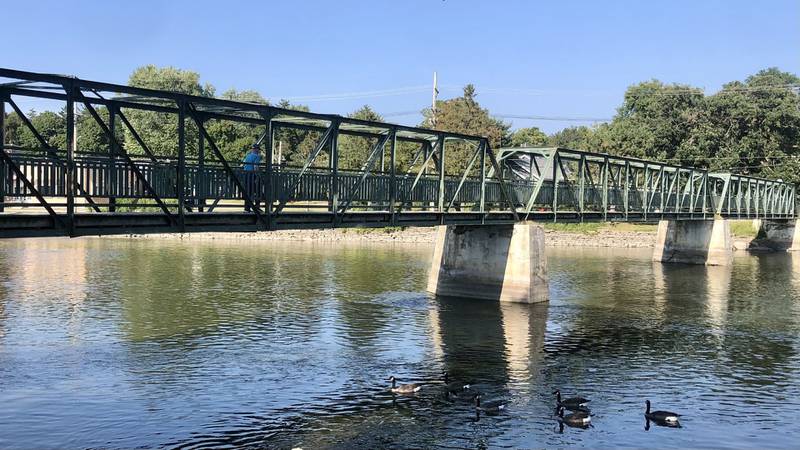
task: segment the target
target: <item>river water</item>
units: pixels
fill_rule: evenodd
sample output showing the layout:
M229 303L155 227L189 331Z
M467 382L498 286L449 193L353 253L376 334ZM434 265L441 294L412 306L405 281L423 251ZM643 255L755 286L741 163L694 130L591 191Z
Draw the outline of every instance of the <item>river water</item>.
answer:
M436 299L424 293L430 246L209 241L169 241L83 238L2 241L0 254L0 447L29 448L260 446L270 448L354 448L729 447L795 447L800 441L800 254L738 255L732 268L653 264L648 250L548 249L551 302L533 307L456 299ZM455 379L470 381L486 400L504 399L509 405L500 415L476 415L469 399L445 400L440 386L429 384L414 397L394 397L386 391L390 374L404 382L437 381L445 370ZM552 415L555 389L591 398L593 428L560 430ZM651 399L655 408L682 413L682 428L645 427L644 400Z

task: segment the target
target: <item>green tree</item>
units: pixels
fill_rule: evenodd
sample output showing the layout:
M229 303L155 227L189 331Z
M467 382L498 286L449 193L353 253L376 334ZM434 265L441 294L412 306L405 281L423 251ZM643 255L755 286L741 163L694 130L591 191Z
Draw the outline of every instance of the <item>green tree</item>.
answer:
M66 120L64 110L59 112L45 111L38 113L32 111L27 115L33 126L50 146L55 148L62 149L66 149ZM21 141L20 145L26 147L41 148L41 145L30 130L23 125L21 129L20 137Z
M226 160L235 165L241 160L252 145L258 141L266 130L266 126L227 120L210 120L205 125L209 134ZM255 91L238 91L232 88L221 95L223 99L268 105L268 101ZM211 154L210 150L206 150L206 155L210 158Z
M749 77L743 82L736 81L726 84L721 91L704 99L702 106L689 121L691 131L679 149L679 156L683 162L706 167L716 170L732 170L736 172L800 182L800 105L800 96L796 87L800 85L800 77L774 68L769 68Z
M323 133L315 131L309 131L284 127L277 130L275 134L275 148L277 153L280 147L281 161L279 162L295 166L303 164L321 137ZM303 111L309 111L308 107L304 105L293 105L287 100L282 100L275 106L285 109ZM327 167L328 163L328 159L327 154L323 153L317 159L314 165L316 167ZM276 162L278 161L276 154Z
M377 140L363 137L354 136L340 135L338 143L339 155L339 167L342 169L359 170L367 160L369 153ZM383 118L368 105L365 105L347 116L351 118L379 122L383 122ZM378 160L371 170L375 171L380 171L379 161ZM388 145L383 149L388 151Z
M426 128L486 137L489 141L491 147L496 148L510 144L510 125L491 116L488 110L481 107L477 101L475 87L470 83L463 89L463 96L451 99L436 101L437 111L434 127L431 109L423 110L424 119L421 126ZM463 171L474 151L474 146L461 144L450 145L446 146L446 153L445 172L457 174Z
M678 149L691 131L687 125L691 116L695 114L703 99L702 90L687 85L675 84L667 85L657 80L652 80L629 87L614 119L608 126L598 130L601 138L601 146L615 154L658 160L672 160L676 155Z
M596 132L591 128L583 126L565 128L555 133L548 137L548 146L567 148L577 150L591 150L590 143L593 139L593 134Z
M21 119L14 111L9 113L6 113L4 121L5 129L5 138L7 143L14 145L22 145L22 137L23 129L26 128Z
M178 122L176 114L137 110L124 110L124 112L133 126L146 144L156 155L165 156L176 156L178 152ZM214 88L209 84L201 85L199 73L168 67L159 68L153 65L148 65L136 69L129 78L129 86L165 90L194 95L210 97L214 95ZM186 141L187 155L197 155L198 130L196 126L187 115L186 126ZM127 150L132 153L142 153L142 151L128 130L126 130L125 138Z
M537 127L530 127L528 128L521 128L514 132L511 137L511 147L533 147L546 145L548 141L548 136Z

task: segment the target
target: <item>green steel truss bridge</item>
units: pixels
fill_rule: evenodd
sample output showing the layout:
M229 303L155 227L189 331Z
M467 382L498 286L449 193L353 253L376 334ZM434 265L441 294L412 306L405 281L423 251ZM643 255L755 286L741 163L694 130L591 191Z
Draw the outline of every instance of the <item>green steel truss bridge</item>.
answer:
M84 80L73 77L0 69L0 125L8 112L14 111L39 144L31 149L11 144L0 126L0 237L203 231L236 231L334 227L512 223L520 220L549 221L617 221L650 222L662 219L692 220L718 218L795 218L795 185L785 182L563 148L493 148L481 137L205 97ZM244 171L239 161L227 161L208 125L213 122L247 123L259 131L265 162L254 171ZM65 110L66 148L56 148L37 130L20 105L20 99L35 99ZM134 119L142 111L158 112L176 128L173 155L161 155L154 151ZM316 141L303 161L288 166L276 153L280 130L300 130ZM77 147L77 108L89 115L109 143L107 150L90 152ZM343 141L349 139L347 149L360 145L358 162L344 168Z

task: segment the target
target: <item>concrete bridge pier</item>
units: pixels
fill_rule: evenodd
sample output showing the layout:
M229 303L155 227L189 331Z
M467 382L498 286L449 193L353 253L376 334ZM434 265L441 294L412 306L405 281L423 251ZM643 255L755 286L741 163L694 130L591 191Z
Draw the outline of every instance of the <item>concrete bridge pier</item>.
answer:
M504 225L446 225L438 227L436 244L427 287L429 292L446 297L464 297L493 300L502 302L535 303L548 301L549 292L544 243L544 231L541 226L530 222Z
M800 227L797 227L797 219L755 219L753 222L754 227L758 232L759 242L774 250L781 251L795 251L800 250Z
M653 257L653 261L672 263L698 264L716 266L722 266L731 265L733 260L732 240L728 221L723 219L716 219L712 220L663 220L659 222Z

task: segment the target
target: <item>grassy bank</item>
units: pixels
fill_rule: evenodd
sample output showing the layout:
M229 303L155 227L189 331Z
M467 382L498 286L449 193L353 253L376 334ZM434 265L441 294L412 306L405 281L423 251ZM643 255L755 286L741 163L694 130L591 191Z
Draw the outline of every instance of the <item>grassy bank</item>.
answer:
M754 229L752 220L731 220L730 223L730 230L732 235L736 237L747 238L756 238L758 234L758 230Z
M593 222L585 223L544 223L543 225L546 230L571 233L584 234L596 234L602 232L637 232L656 233L657 225L653 224L627 223Z

